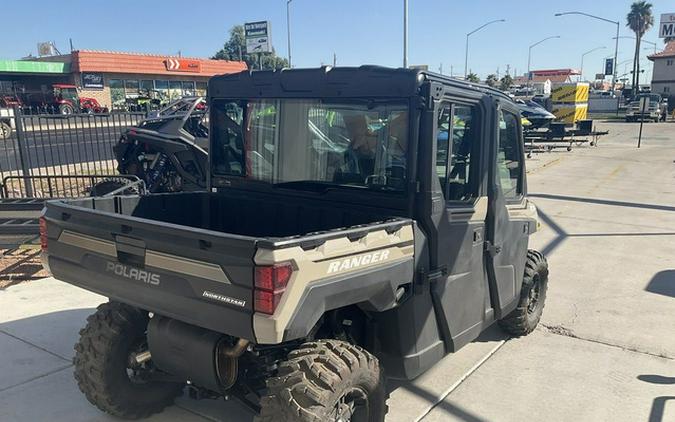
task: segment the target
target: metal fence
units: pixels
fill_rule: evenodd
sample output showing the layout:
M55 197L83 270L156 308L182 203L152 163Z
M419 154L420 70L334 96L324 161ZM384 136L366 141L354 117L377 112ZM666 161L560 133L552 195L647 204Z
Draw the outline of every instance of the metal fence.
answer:
M101 179L116 173L113 148L123 130L140 122L144 117L144 113L129 112L96 114L78 114L64 115L42 114L26 114L15 108L15 129L9 137L0 139L0 197L8 198L31 197L43 198L60 197L73 197L85 195L92 184Z

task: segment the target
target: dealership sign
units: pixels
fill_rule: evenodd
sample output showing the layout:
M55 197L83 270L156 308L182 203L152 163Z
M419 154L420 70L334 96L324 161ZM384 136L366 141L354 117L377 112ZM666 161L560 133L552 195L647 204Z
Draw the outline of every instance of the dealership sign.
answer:
M173 58L169 58L164 61L166 68L166 70L170 71L181 72L186 72L201 73L201 64L199 60L183 59Z
M614 73L614 59L612 58L608 58L606 59L605 60L605 67L604 74L607 75L613 75Z
M82 87L86 89L103 89L104 85L103 80L103 73L82 73L81 77L82 79Z
M272 52L271 37L271 25L269 21L261 21L257 22L245 23L244 28L245 32L246 50L247 54L256 53L263 53Z
M667 14L662 14L661 16L659 28L660 28L659 33L659 37L662 38L675 37L675 13L671 13Z

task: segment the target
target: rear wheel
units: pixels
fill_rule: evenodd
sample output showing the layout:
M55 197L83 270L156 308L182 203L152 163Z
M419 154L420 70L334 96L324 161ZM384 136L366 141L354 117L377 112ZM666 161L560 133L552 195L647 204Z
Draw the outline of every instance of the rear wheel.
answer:
M0 139L7 139L11 136L12 130L11 126L8 124L4 122L0 122Z
M499 322L502 329L515 336L520 336L528 334L534 330L540 321L543 311L546 296L548 280L548 265L545 257L540 252L533 250L528 250L520 299L517 308Z
M385 390L383 375L378 360L362 348L342 341L332 340L321 340L306 343L290 353L287 360L280 364L277 377L269 379L267 383L268 392L261 400L261 413L255 418L256 422L274 422L278 421L299 422L382 422L386 413Z
M75 346L76 353L73 361L75 368L75 378L79 388L90 402L103 411L115 416L128 419L144 418L161 411L172 403L177 396L181 395L184 385L181 383L154 381L151 376L155 370L150 360L138 364L135 356L147 350L146 330L148 322L148 314L134 307L115 302L109 302L99 306L96 312L88 318L86 327L80 331L80 340Z

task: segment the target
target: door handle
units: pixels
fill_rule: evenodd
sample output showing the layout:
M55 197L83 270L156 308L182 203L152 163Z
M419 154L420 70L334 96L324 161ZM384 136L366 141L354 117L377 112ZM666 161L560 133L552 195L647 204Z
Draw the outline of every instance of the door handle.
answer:
M475 243L479 243L483 241L482 229L475 229L473 232L473 242Z

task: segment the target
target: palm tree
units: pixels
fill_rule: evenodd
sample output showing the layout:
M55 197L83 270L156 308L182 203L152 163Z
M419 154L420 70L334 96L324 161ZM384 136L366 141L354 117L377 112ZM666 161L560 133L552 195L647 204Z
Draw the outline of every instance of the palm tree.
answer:
M475 73L471 72L467 75L466 80L469 82L475 83L479 83L480 82L480 78Z
M641 39L646 32L653 26L654 20L652 12L652 4L645 1L637 1L632 3L630 10L626 17L627 22L626 26L630 28L635 33L636 43L633 64L633 73L632 82L633 92L636 93L638 89L640 66L639 61L640 57Z

